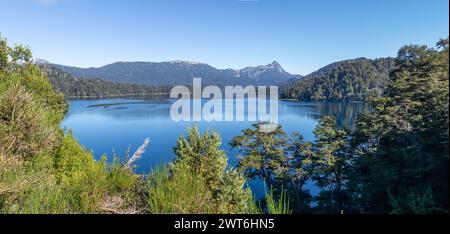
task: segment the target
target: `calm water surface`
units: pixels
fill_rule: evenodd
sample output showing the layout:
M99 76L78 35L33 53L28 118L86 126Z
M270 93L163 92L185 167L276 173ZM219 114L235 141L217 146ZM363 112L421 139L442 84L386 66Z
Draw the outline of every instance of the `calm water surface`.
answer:
M170 106L175 100L161 98L123 99L70 100L70 110L62 124L66 129L70 129L82 145L91 150L97 159L106 154L110 161L114 152L118 155L124 155L128 149L133 153L143 142L147 136L152 140L143 157L137 162L136 173L146 173L156 166L170 162L173 157L172 149L175 145L178 136L186 133L186 128L196 124L201 131L213 130L221 134L223 144L222 147L229 157L229 163L233 166L237 164L237 150L231 150L228 144L233 137L241 134L241 130L252 126L250 122L173 122L170 117ZM320 103L285 101L279 101L279 122L287 133L300 132L308 140L314 140L313 130L321 116L332 115L336 117L339 126L343 127L352 128L357 115L367 109L363 103ZM250 181L250 185L256 197L260 197L265 193L260 181ZM311 190L315 190L313 185Z

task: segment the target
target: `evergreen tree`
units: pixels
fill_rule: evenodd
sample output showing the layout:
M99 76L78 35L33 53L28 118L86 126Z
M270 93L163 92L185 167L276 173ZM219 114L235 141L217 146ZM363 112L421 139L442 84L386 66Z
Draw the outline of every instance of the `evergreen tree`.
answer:
M316 182L317 186L322 189L317 198L319 210L327 212L340 212L348 208L346 202L347 201L346 186L347 179L346 174L351 156L348 149L349 134L347 130L343 129L337 129L334 117L327 116L321 119L314 132L316 139L313 146L314 158L314 173L313 178Z
M375 97L380 97L389 79L389 74L394 68L394 58L383 58L371 60L364 58L356 58L358 59L347 60L334 63L324 67L306 76L299 80L284 86L281 89L281 98L297 99L309 101L365 101Z
M238 169L243 172L245 176L249 179L259 178L265 181L269 188L276 188L280 184L285 184L289 178L288 173L289 171L288 158L285 153L288 142L287 136L280 126L278 126L272 131L268 132L263 129L263 124L259 123L253 124L253 128L246 129L242 131L243 135L239 136L233 138L230 144L233 148L238 148L241 154L238 165Z
M312 199L312 197L309 191L304 188L312 177L314 170L314 161L313 145L311 142L305 141L303 136L300 133L294 132L291 137L287 148L289 163L289 170L287 174L289 179L287 184L284 187L288 197L291 201L292 199L291 206L293 210L299 213L309 212Z
M396 62L398 68L393 72L384 97L373 102L374 112L361 116L358 122L358 129L353 138L353 143L355 150L359 155L355 162L355 168L351 187L359 196L359 209L365 212L425 213L448 212L448 148L449 144L448 133L448 78L448 38L438 43L438 50L422 46L406 46L400 49Z
M215 213L238 213L249 212L252 208L252 199L250 190L244 187L246 182L245 178L235 170L228 167L227 161L227 157L224 151L220 149L221 143L220 136L216 133L208 133L200 134L199 129L195 127L188 130L187 138L180 136L174 150L175 158L171 168L173 174L177 174L183 171L201 178L205 181L206 186L212 198L211 204Z
M289 203L290 207L297 212L309 212L310 208L310 203L312 198L308 190L304 188L306 184L311 177L313 170L313 161L312 143L304 141L303 136L298 133L293 133L291 139L286 135L280 126L270 132L263 130L264 123L253 124L253 128L244 130L242 135L233 138L230 144L233 148L238 148L241 154L238 164L238 170L243 171L248 179L258 178L264 180L270 191L271 199L278 199L283 200Z

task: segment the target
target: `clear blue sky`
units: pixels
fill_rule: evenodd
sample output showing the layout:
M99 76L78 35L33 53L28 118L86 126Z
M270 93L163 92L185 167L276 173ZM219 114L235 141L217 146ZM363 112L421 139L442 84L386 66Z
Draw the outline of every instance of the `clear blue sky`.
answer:
M0 0L0 31L3 37L7 37L10 43L21 43L31 46L35 56L56 63L83 67L100 66L117 61L156 61L184 60L204 62L219 68L240 68L245 66L266 64L276 59L287 71L297 74L307 74L334 61L359 57L375 58L395 55L400 46L407 44L419 44L434 45L439 38L448 36L449 21L448 0L310 0L306 1L258 0L166 0L162 1L126 0Z

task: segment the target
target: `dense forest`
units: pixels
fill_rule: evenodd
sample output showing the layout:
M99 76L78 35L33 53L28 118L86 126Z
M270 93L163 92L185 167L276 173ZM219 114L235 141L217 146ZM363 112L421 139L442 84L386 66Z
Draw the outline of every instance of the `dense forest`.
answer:
M322 68L317 71L312 73L293 83L286 85L281 88L281 98L292 99L297 99L309 101L362 101L367 100L373 97L380 97L384 90L389 79L389 74L395 67L395 62L393 58L383 58L372 60L364 58L357 58L359 59L348 60L334 63Z
M63 93L67 97L102 97L115 96L138 95L166 94L170 92L170 86L151 86L132 84L120 83L91 78L77 78L51 64L44 63L38 65L45 73L54 87L55 91Z
M435 48L410 45L400 49L391 73L385 84L384 96L371 99L372 111L359 116L353 131L338 127L334 117L322 118L314 131L315 141L305 141L300 132L288 136L279 125L273 132L261 131L261 123L255 123L253 127L242 131L242 135L234 137L229 144L240 152L241 157L236 168L229 167L219 134L212 132L201 133L196 127L188 129L187 135L174 140L173 161L145 175L134 174L134 164L141 156L148 144L148 140L132 155L112 155L114 163L107 163L106 154L102 160L96 161L90 151L84 148L59 126L67 110L67 103L61 93L55 91L45 73L33 63L30 49L20 45L9 47L5 39L0 37L0 213L283 213L448 213L449 119L449 50L448 39L440 40ZM268 192L261 201L255 201L246 181L254 178L264 179ZM308 181L314 182L321 191L314 196L305 186Z

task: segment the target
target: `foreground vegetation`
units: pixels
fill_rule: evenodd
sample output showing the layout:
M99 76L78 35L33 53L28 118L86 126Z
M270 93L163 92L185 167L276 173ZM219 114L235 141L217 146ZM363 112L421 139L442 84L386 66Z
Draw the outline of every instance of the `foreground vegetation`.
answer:
M62 93L55 92L44 72L32 62L30 49L19 45L12 48L7 45L5 38L0 38L0 213L258 213L262 212L279 213L288 212L272 196L268 196L270 209L262 208L254 202L250 191L246 186L246 179L239 173L228 166L226 153L219 149L221 142L219 135L215 133L200 134L196 128L190 129L186 138L180 137L174 149L175 158L173 163L155 170L150 175L138 175L133 173L133 164L142 154L148 141L132 156L115 156L113 164L107 164L106 155L99 161L94 160L93 155L76 141L70 132L66 134L59 126L68 108Z
M149 175L133 174L133 163L138 159L148 142L133 155L116 156L113 163L107 164L106 155L99 162L69 134L59 127L68 107L61 93L55 92L45 73L32 62L30 49L22 46L9 47L4 39L0 37L0 213L284 213L448 213L448 151L449 147L448 39L439 41L437 49L420 46L407 46L401 49L396 60L396 68L391 74L383 97L372 100L373 112L361 115L353 132L338 128L333 117L324 117L314 131L316 141L307 143L299 132L287 137L281 126L271 133L261 132L259 123L234 138L230 144L241 152L241 158L236 170L228 166L226 153L220 149L222 142L217 133L201 133L195 128L189 129L186 137L180 136L173 150L175 157L172 163L157 168ZM262 178L270 189L264 201L255 201L247 185L247 179ZM312 181L320 188L320 194L313 196L305 186Z

